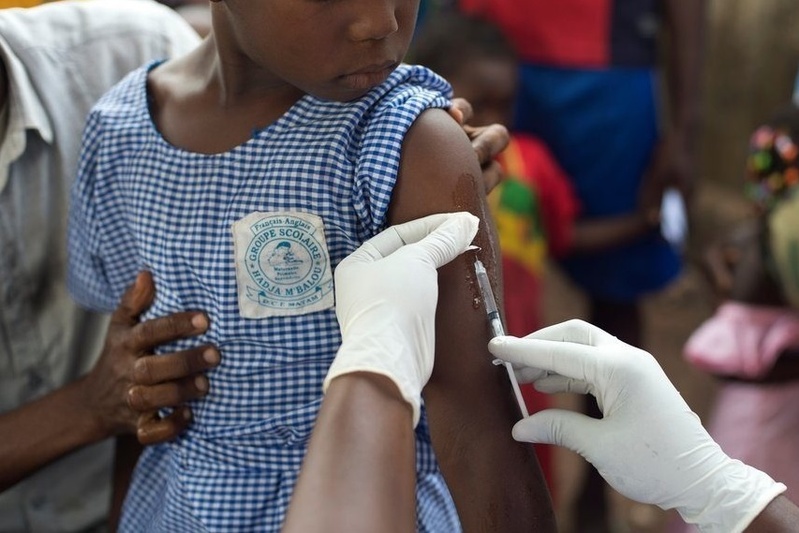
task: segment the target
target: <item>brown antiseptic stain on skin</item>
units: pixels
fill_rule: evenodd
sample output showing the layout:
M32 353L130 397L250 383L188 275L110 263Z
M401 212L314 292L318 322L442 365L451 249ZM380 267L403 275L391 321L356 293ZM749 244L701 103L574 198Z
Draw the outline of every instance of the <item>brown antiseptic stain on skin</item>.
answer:
M471 212L477 216L483 221L488 221L492 220L484 194L484 186L481 180L470 174L464 174L459 177L453 192L453 203L458 210ZM495 264L495 259L499 257L495 233L487 228L482 222L481 227L472 243L480 248L474 251L475 255L485 264L491 285L494 290L499 286L498 271ZM476 310L481 308L482 298L473 271L473 261L467 261L466 281L473 296L473 308Z

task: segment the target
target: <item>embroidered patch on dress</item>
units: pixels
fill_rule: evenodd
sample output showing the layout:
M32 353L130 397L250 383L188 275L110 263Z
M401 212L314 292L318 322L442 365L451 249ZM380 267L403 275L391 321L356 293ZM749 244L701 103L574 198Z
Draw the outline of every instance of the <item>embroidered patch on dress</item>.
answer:
M243 318L260 318L299 315L332 308L334 304L333 277L325 237L323 220L317 215L299 212L279 212L271 213L255 212L234 223L232 227L235 255L239 310Z

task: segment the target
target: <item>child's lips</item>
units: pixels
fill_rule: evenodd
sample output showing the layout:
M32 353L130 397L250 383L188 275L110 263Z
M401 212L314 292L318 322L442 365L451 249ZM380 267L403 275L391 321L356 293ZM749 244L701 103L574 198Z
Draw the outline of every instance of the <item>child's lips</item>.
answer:
M341 77L342 82L350 89L361 90L370 89L386 80L391 73L397 68L398 63L394 61L390 61L380 64L375 64L367 66L342 76Z

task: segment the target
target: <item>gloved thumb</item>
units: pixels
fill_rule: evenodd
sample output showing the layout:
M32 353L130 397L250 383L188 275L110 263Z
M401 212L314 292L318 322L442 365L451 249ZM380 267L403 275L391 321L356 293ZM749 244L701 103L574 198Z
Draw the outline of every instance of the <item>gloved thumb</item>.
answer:
M582 455L587 448L586 444L590 442L599 428L597 426L601 421L573 411L558 409L548 409L536 413L516 423L512 431L513 438L518 441L535 443L552 444L564 447Z

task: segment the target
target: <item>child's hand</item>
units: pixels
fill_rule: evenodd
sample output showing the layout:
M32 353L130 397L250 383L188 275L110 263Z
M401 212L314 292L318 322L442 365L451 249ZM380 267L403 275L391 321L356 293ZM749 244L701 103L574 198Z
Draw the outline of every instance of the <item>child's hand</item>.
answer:
M438 289L437 269L452 260L466 250L477 232L479 218L464 212L433 215L391 227L369 240L339 264L335 271L336 312L342 334L342 344L324 382L325 391L333 378L352 372L373 372L390 378L414 410L414 425L419 421L421 391L431 375L434 358L434 331Z

